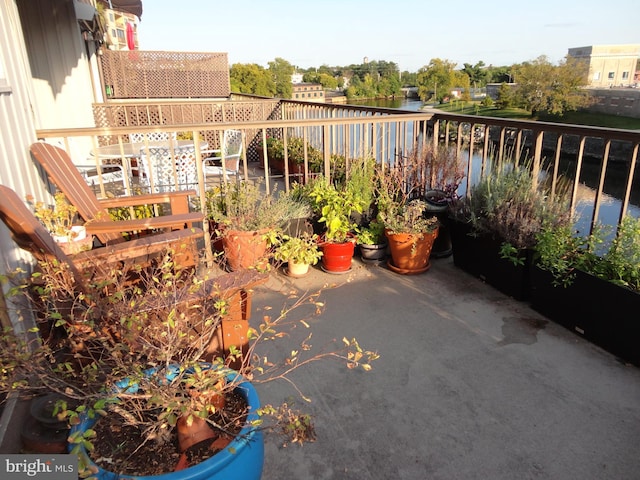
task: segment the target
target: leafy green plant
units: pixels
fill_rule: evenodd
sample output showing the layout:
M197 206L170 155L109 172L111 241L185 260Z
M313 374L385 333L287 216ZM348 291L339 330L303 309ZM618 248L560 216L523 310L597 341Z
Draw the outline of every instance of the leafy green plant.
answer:
M507 162L492 165L489 172L473 185L469 195L451 204L450 213L454 218L470 223L476 234L488 233L519 249L533 248L536 244L536 236L545 224L558 226L570 224L572 220L568 203L567 190L559 188L553 196L549 186L541 179L534 179L530 163L526 162L516 165Z
M612 229L599 224L593 230L591 234L584 236L575 231L572 226L566 225L559 226L546 224L537 236L536 253L537 264L543 269L552 273L555 285L569 286L574 280L578 269L618 285L640 292L640 219L626 215L613 235ZM606 239L613 236L612 240Z
M371 245L377 245L385 242L385 233L384 235L385 225L380 221L374 219L365 226L359 226L356 230L358 244Z
M311 210L309 204L291 193L272 191L269 195L264 192L259 183L242 181L225 183L210 189L206 193L206 213L208 218L220 225L233 229L243 231L256 231L266 229L280 230L290 220L298 218L307 218L311 216Z
M287 137L287 152L289 161L290 161L296 164L304 164L304 159L305 143L302 137ZM307 160L312 170L316 171L322 164L322 152L318 149L314 147L307 142L306 146L307 152Z
M299 236L282 235L276 245L273 259L284 262L293 262L299 264L315 265L322 256L322 251L320 251L318 244L318 235L304 232Z
M307 195L310 200L314 210L318 215L318 221L325 224L324 240L331 242L342 242L346 241L349 235L355 228L357 224L351 217L352 212L362 213L363 209L363 205L358 202L353 192L347 187L339 189L322 177L320 177L312 182L307 190Z

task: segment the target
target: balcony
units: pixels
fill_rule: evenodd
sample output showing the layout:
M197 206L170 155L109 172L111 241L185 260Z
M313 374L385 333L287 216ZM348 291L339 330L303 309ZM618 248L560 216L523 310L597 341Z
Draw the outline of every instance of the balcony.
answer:
M256 289L253 314L259 317L267 307L291 294L322 289L326 308L321 317L311 320L315 345L320 346L337 334L357 338L362 344L378 350L382 357L370 373L350 372L333 365L318 364L294 378L303 392L312 398L311 410L316 419L318 442L302 447L280 448L277 437L267 438L264 479L295 478L435 478L449 479L578 478L582 479L633 478L640 466L635 447L640 440L640 371L532 310L526 302L515 301L456 268L450 258L434 260L430 271L418 276L400 276L384 268L364 265L355 260L352 272L336 277L315 269L306 279L293 279L274 272L267 284ZM573 207L585 213L588 227L605 218L616 223L626 211L636 212L639 204L636 165L639 141L637 132L475 117L245 98L230 102L129 102L96 106L97 117L103 120L99 128L39 131L40 138L90 146L87 152L106 144L123 145L133 133L165 133L202 138L215 149L225 129L241 129L246 146L239 176L247 180L264 180L266 189L291 187L291 181L312 175L307 161L301 177L273 175L258 149L268 136L301 137L323 152L322 174L331 175L330 155L371 155L388 166L402 161L416 140L446 142L456 146L468 160L468 178L474 181L491 158L530 156L536 169L551 166L551 172L572 169ZM260 386L260 395L265 404L290 394L294 402L302 402L285 382ZM232 180L221 177L210 179L200 172L199 194L216 182ZM97 192L107 195L112 185L97 182ZM614 190L609 179L618 177Z

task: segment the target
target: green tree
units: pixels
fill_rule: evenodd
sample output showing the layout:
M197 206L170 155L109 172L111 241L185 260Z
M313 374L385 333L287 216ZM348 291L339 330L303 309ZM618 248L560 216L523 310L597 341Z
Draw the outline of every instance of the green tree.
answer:
M230 71L230 84L232 92L251 94L270 97L276 96L276 86L271 77L268 71L261 66L256 64L232 64Z
M487 83L504 83L502 82L511 83L513 80L512 73L511 71L514 66L500 66L496 67L490 66L487 69L487 77L486 79Z
M461 95L460 99L466 102L471 100L470 89L470 79L468 75L462 71L454 71L452 77L452 82L454 87L457 87L462 89Z
M291 77L295 70L293 64L279 57L268 63L268 70L271 75L271 78L275 85L276 90L275 95L276 97L288 99L292 97L292 84Z
M550 63L546 56L541 56L534 60L522 64L516 69L517 85L516 95L519 101L524 108L531 111L533 117L539 112L543 112L557 116L561 116L566 112L590 105L591 97L584 89L587 79L586 64L568 57L556 66Z
M404 87L413 87L417 86L417 74L418 73L414 72L403 71L401 74L401 86Z
M505 109L509 108L513 106L515 101L515 97L513 88L509 85L503 81L498 90L497 99L495 104L496 108L501 109Z
M320 83L325 89L329 89L334 90L338 87L338 80L330 74L326 73L320 73L318 76L317 83Z
M418 72L417 77L418 95L422 101L426 101L430 99L437 101L441 101L445 97L449 96L451 89L454 85L455 76L454 71L456 64L447 60L436 58L431 60L429 64L421 68Z
M485 86L487 82L488 72L483 61L479 61L474 66L468 63L464 63L461 71L466 74L469 78L469 83L475 87L473 88L481 87Z

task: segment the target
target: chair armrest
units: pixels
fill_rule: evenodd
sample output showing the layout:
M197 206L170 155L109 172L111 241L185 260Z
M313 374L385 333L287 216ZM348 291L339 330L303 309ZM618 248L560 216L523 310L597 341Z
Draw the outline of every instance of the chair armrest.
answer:
M84 251L70 256L75 267L82 270L89 268L93 269L124 261L139 260L155 253L159 252L177 242L187 242L191 239L197 239L203 237L203 231L198 228L194 228L175 231L165 234L154 235L143 237L126 242L93 249L88 251Z
M135 231L155 229L179 229L190 228L193 223L198 223L203 222L204 218L203 214L199 212L192 213L137 219L118 221L90 221L85 224L87 233L98 235L104 233L123 233Z
M110 208L125 207L141 205L166 203L170 203L172 214L184 214L189 213L189 197L198 195L195 190L180 190L180 191L161 193L126 196L106 199L100 199L99 202L103 208Z

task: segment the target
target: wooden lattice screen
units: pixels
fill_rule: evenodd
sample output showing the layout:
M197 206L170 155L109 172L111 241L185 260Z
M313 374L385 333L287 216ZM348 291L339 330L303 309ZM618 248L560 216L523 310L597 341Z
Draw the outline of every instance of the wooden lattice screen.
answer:
M182 125L208 123L237 122L257 122L283 118L281 101L277 99L249 99L238 101L214 101L196 100L175 102L149 101L124 101L111 101L107 103L93 104L94 119L97 127L120 127L157 126L161 125L174 128ZM258 154L255 150L260 140L258 129L244 129L247 145L247 155L250 160L258 160ZM201 134L212 148L219 148L219 140L215 131L206 131ZM117 136L102 136L99 139L101 146L118 142Z
M211 98L228 97L230 93L229 69L227 53L211 52L192 52L136 51L119 51L105 50L100 58L102 71L102 80L106 96L111 99L172 98Z

